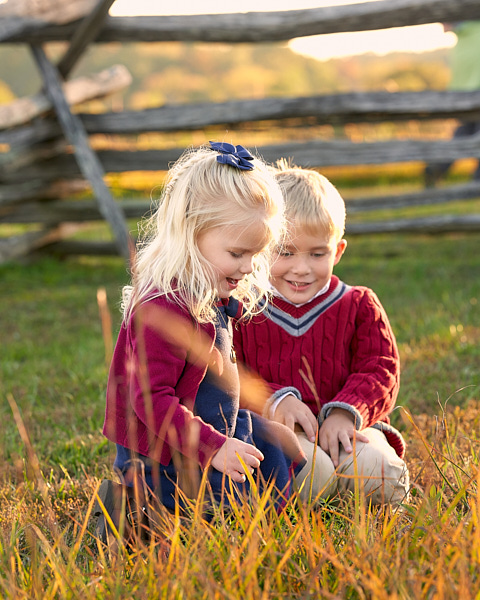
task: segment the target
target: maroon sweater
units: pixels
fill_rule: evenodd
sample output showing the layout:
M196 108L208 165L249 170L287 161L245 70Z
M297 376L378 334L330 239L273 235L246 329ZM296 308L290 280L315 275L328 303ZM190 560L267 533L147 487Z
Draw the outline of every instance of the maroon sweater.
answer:
M322 423L335 406L347 410L355 417L355 425L358 430L373 426L382 430L399 456L404 457L405 444L401 435L389 423L389 414L394 407L399 387L399 358L395 338L385 312L374 292L366 287L349 287L334 276L326 293L299 307L277 297L273 297L266 310L246 323L238 323L233 334L237 357L261 375L270 385L273 399L289 391L305 402Z
M166 465L171 461L173 451L177 451L204 466L215 451L224 444L227 437L193 414L192 410L199 386L205 374L208 360L220 369L221 356L214 346L215 328L212 323L198 326L187 311L165 296L148 299L137 308L127 323L123 322L116 345L108 378L106 414L103 432L108 439Z

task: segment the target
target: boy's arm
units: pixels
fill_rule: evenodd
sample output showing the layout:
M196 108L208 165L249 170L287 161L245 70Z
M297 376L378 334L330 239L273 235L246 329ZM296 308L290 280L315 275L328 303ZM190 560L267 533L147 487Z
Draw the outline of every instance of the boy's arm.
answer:
M330 456L335 467L339 465L339 452L341 444L347 453L351 453L353 450L352 440L355 438L359 442L369 443L369 438L360 432L356 431L354 424L352 415L348 412L339 408L333 408L328 417L323 423L319 431L319 438L318 442L321 448Z
M356 329L351 345L352 358L351 363L351 372L342 388L331 401L322 406L319 418L321 425L334 408L338 408L348 411L354 419L355 429L361 430L387 418L395 405L399 387L400 371L399 357L395 338L385 311L374 293L370 289L361 300L355 323Z

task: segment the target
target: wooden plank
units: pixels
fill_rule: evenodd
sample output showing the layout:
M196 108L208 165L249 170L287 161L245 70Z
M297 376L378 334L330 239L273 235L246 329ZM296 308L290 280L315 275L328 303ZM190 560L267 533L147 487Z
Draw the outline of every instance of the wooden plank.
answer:
M27 147L15 148L8 152L0 155L0 173L13 173L17 172L16 178L20 178L23 170L29 166L39 163L45 163L46 161L53 160L67 152L68 145L63 137L52 141L32 145Z
M12 17L25 18L33 18L46 23L53 23L62 24L74 21L90 13L94 8L97 0L69 0L67 3L60 0L9 0L0 4L0 18L4 19Z
M27 201L34 198L37 198L39 193L45 188L45 184L40 180L26 180L28 181L9 185L4 185L0 186L0 207L16 203L22 201Z
M480 182L473 181L465 184L445 186L441 188L427 189L408 194L393 194L388 196L362 197L346 201L347 215L362 214L377 210L393 210L401 208L430 205L436 205L463 200L480 198ZM14 207L10 211L0 209L0 223L14 224L67 222L85 222L102 220L103 217L95 200L52 200L47 202L43 201L30 201ZM152 201L142 198L117 201L126 218L132 218L139 219L150 213L152 206Z
M480 214L465 216L447 216L431 218L391 221L351 224L347 226L346 236L353 236L392 233L392 232L410 234L427 234L436 235L448 233L468 232L475 233L480 231ZM116 254L116 248L113 243L105 242L92 242L72 240L64 240L50 244L46 249L50 252L62 255L100 255L107 256Z
M111 242L91 241L69 240L64 240L55 242L44 249L49 252L60 256L75 255L100 256L115 256L117 253L115 245Z
M98 0L96 5L89 15L84 18L76 30L71 40L67 51L57 65L58 72L63 79L66 79L73 68L90 43L95 40L104 23L106 17L111 6L115 0Z
M480 214L471 214L462 216L454 215L445 215L413 219L397 219L389 221L383 221L360 223L347 223L346 231L346 235L359 235L383 233L417 233L438 234L464 232L476 232L480 231Z
M127 111L97 114L78 114L88 133L134 134L146 131L161 132L192 130L201 130L213 125L233 126L242 123L293 118L298 119L315 117L317 124L331 124L340 125L351 122L376 122L418 119L458 118L468 120L480 119L480 91L464 92L444 92L426 91L390 93L385 92L340 94L293 98L274 98L216 103L169 105L141 111ZM0 143L13 145L35 143L43 139L58 136L61 132L57 123L51 119L41 119L27 126L0 132ZM282 127L287 128L289 124L281 123Z
M455 202L461 200L475 199L480 198L480 182L474 181L463 184L432 188L420 190L416 192L405 194L395 194L370 197L361 197L349 200L346 200L347 212L349 215L387 209L390 210L409 207L442 204L449 202Z
M354 143L342 140L327 141L313 140L307 142L276 144L258 148L258 153L266 162L273 163L280 158L290 158L297 166L312 167L385 164L420 161L432 162L453 161L461 158L480 157L480 133L472 136L444 141L404 140L370 143ZM96 156L105 172L112 173L135 171L157 171L168 170L171 163L178 159L184 148L172 148L163 150L127 151L106 150L97 152ZM14 183L19 177L50 180L58 178L79 177L79 168L74 157L70 155L62 155L53 159L27 166L16 172L7 167L0 166L0 183Z
M281 144L259 147L259 154L268 162L275 162L279 157L292 158L294 163L306 167L320 167L339 165L359 165L414 162L415 161L438 162L454 160L469 157L480 157L480 134L464 138L458 138L446 141L402 140L368 143L356 143L340 140L328 141L314 140L307 142Z
M7 238L0 238L0 264L9 261L25 256L34 250L59 239L62 235L62 228L52 227L47 227L38 231L29 232L16 236L11 236Z
M95 154L96 159L102 172L119 172L144 170L149 171L167 170L171 162L176 160L184 149L174 148L170 150L133 151L113 151L109 150L99 151ZM82 173L86 177L75 156L68 154L63 154L49 160L41 161L23 167L14 171L8 163L0 164L0 183L12 184L17 182L19 178L23 180L30 178L38 179L50 182L55 179L77 177Z
M338 32L373 30L438 22L448 22L480 18L480 3L476 0L393 0L381 0L376 2L367 2L356 4L277 12L258 12L227 14L135 17L108 17L96 40L98 42L124 42L195 41L232 43L284 41L299 37ZM64 26L48 26L41 29L35 28L14 32L0 41L11 43L41 43L52 41L68 40L74 32L74 27L68 24Z
M48 60L42 48L38 47L32 47L32 52L41 72L46 86L45 90L55 108L60 123L67 139L73 146L78 164L84 176L92 185L103 216L110 224L113 231L118 249L121 255L128 260L130 256L131 241L123 214L111 195L103 179L104 173L99 161L89 144L88 137L79 118L71 113L67 102L63 94L60 78L55 68Z
M480 120L480 91L464 92L452 92L423 91L390 93L386 92L340 94L292 98L268 98L260 100L244 100L221 103L209 103L170 105L139 111L123 111L119 113L85 114L79 115L89 133L108 133L117 134L138 133L144 131L171 131L200 130L213 125L226 125L231 126L244 123L273 120L315 118L317 124L341 125L347 123L395 121L418 119L460 118L467 120Z
M90 13L94 7L96 0L68 0L68 2L60 2L56 0L11 0L0 4L0 41L7 41L14 35L22 37L25 32L40 30L48 24L54 23L62 25L77 20Z
M103 97L121 90L129 86L132 80L131 73L122 65L115 65L94 75L79 77L62 85L68 104L73 105ZM52 109L52 103L42 92L32 96L21 98L0 106L0 130L25 124Z
M10 185L0 186L0 223L5 215L12 214L24 210L23 205L28 206L32 200L34 205L36 200L57 200L61 202L60 198L70 197L74 194L87 191L88 183L83 179L81 180L57 181L48 186L40 180L34 181L28 180L27 182L14 184ZM35 219L28 222L35 222L38 220Z
M7 211L0 206L0 224L54 223L69 222L81 222L98 221L104 219L95 200L52 200L50 201L34 201L26 202ZM140 218L150 212L152 203L142 198L135 200L119 200L118 204L127 218Z
M47 117L35 120L30 124L25 126L21 126L8 130L0 131L0 144L5 144L14 147L28 146L53 138L63 137L63 133L59 123L51 118Z
M141 111L108 112L99 114L79 114L87 130L91 133L136 133L144 131L171 131L200 130L213 125L232 125L274 120L296 119L296 127L301 120L315 118L317 124L342 125L348 123L375 123L387 121L424 120L451 118L474 120L480 118L480 92L425 91L392 93L384 92L339 94L291 98L267 98L260 100L243 100L220 103L210 103L166 105Z
M388 93L384 92L343 94L297 98L271 98L258 100L235 101L223 103L210 103L171 105L140 111L127 111L97 114L78 114L88 133L133 134L144 132L164 132L190 130L201 130L213 125L223 125L231 127L242 123L275 120L284 128L288 128L288 123L281 123L282 119L298 119L315 117L317 123L341 125L348 123L395 121L418 119L458 118L468 120L480 119L480 91L466 92L441 92L428 91L422 92ZM51 119L43 119L26 126L0 132L0 143L9 145L32 144L47 138L57 137L61 132L59 125Z

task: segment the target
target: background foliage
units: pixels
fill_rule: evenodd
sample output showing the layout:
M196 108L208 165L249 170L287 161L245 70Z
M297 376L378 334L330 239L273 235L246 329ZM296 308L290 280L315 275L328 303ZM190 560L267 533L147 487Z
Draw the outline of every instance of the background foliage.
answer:
M405 52L388 54L388 58L371 54L321 61L296 54L284 44L243 44L231 45L170 42L142 44L105 44L91 46L72 75L86 75L109 67L114 64L124 64L132 74L133 81L129 89L103 102L98 101L93 106L99 111L106 107L142 109L167 103L199 102L206 101L222 102L235 99L248 99L275 96L302 96L359 91L419 91L427 89L444 89L450 76L447 50L418 54ZM32 58L25 47L0 46L0 104L13 98L36 93L40 87L40 80ZM62 45L50 45L52 55L61 55Z

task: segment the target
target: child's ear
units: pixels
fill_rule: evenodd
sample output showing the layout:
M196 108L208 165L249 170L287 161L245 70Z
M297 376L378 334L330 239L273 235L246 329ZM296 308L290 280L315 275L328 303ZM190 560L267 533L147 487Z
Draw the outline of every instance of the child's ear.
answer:
M347 242L345 239L341 239L337 245L337 247L334 261L334 265L338 264L338 263L342 257L344 252L345 252L347 246Z

